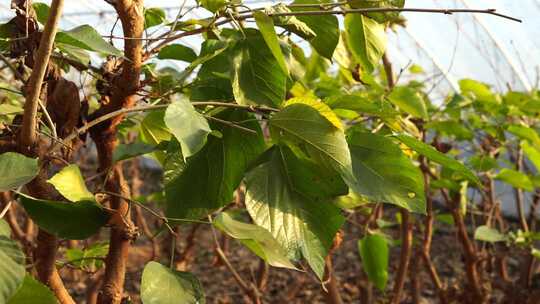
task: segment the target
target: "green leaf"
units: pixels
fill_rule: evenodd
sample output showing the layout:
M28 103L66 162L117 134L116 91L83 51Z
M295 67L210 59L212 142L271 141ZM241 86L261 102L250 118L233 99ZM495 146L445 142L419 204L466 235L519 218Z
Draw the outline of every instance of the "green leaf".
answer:
M24 255L18 246L16 242L10 239L9 236L4 235L0 235L0 303L6 303L9 298L15 293L24 280L25 274L25 270L24 263L25 259Z
M26 304L30 303L35 304L57 304L58 302L53 292L46 286L34 279L31 275L27 274L24 278L24 280L22 284L15 294L9 300L6 304Z
M293 104L304 104L309 106L315 109L325 118L337 128L343 131L343 125L338 117L332 110L329 106L314 97L308 96L303 96L301 97L294 97L286 101L282 106L286 107Z
M389 252L387 240L383 236L376 234L365 235L365 237L358 241L358 248L362 262L362 266L369 279L380 291L384 291L388 280L388 274Z
M223 133L223 138L210 137L204 148L196 154L189 158L186 164L173 180L166 184L165 189L167 204L167 216L172 218L197 219L205 216L211 212L231 202L233 198L233 193L238 186L248 166L264 149L265 145L259 125L256 121L252 121L253 117L244 111L236 110L232 111L226 111L218 117L223 120L236 121L252 120L241 125L258 132L255 134L249 134L237 129L222 125L215 125L211 127Z
M480 186L480 181L476 175L473 172L460 162L438 151L430 145L426 144L411 136L403 134L395 136L397 139L410 148L420 154L424 156L430 160L454 171L458 172L474 183Z
M164 121L165 111L152 111L146 115L140 125L140 133L142 141L146 143L156 145L164 141L167 141L171 139L171 133L167 127Z
M97 31L89 25L82 25L68 31L58 32L54 41L91 51L96 52L103 54L108 55L122 56L122 52L117 49L113 46L105 41Z
M206 119L200 113L196 111L192 104L185 98L181 98L180 100L170 104L167 108L164 119L165 123L181 145L181 149L184 160L193 155L203 148L206 142L208 134L212 131Z
M4 220L0 218L0 236L3 236L10 237L11 232L9 224Z
M246 207L252 218L256 224L268 230L287 251L290 258L296 260L303 256L320 280L324 272L325 258L331 246L334 237L344 221L339 209L331 203L333 197L344 193L336 183L340 178L330 178L324 174L325 170L308 161L297 158L287 147L275 147L264 154L267 158L246 175Z
M508 132L509 132L515 135L521 139L527 140L531 143L538 149L540 149L540 137L537 132L533 129L529 127L522 125L511 125L507 127Z
M301 21L295 16L273 16L272 19L275 25L282 27L293 33L309 41L318 35L305 23ZM265 8L264 12L267 14L284 13L288 13L292 11L283 3L278 3L278 4Z
M406 0L353 0L348 4L353 8L359 8L357 9L366 8L403 8ZM399 12L371 12L366 15L380 23L384 23L390 21L397 20L399 16Z
M503 168L495 177L495 179L500 180L513 186L513 187L523 189L529 191L533 191L534 187L533 183L529 177L525 174L515 170L506 168Z
M526 141L521 141L520 145L528 159L533 163L536 169L540 172L540 151L536 148L532 146Z
M103 261L107 254L109 249L109 243L95 243L90 246L86 249L74 248L67 249L65 254L67 259L66 263L89 271L95 271L100 268L101 268L104 262Z
M325 99L325 102L333 109L343 109L355 111L371 115L382 117L393 117L399 114L392 106L389 102L385 101L371 101L368 99L360 96L352 95L333 95Z
M201 101L216 100L229 101L234 99L232 85L228 75L232 72L230 56L232 52L228 48L229 44L220 40L209 39L202 42L200 56L190 65L201 64L201 66L191 91L191 100L196 101Z
M503 234L497 230L484 225L477 227L474 234L474 239L481 241L492 243L499 242L503 242L507 240L507 236Z
M443 223L450 226L454 226L455 223L452 214L448 213L444 213L440 214L437 214L435 217L436 221Z
M90 56L86 50L67 44L61 43L56 43L56 47L69 58L78 62L85 66L87 66L90 62Z
M459 140L469 140L473 138L473 132L466 127L462 122L454 121L437 121L433 122L430 122L424 125L426 129L432 129L437 131L445 135L451 136L455 136Z
M399 86L394 88L388 98L393 104L397 106L402 110L409 114L413 115L414 117L426 119L428 118L427 108L425 102L423 98L418 91L413 88L403 86Z
M276 106L280 105L285 98L286 84L287 76L280 67L279 63L275 58L260 32L254 29L244 29L246 38L239 41L235 49L233 58L232 81L233 91L236 101L241 104Z
M48 232L61 238L80 240L85 239L94 234L109 221L109 214L99 205L94 201L81 201L74 203L70 203L46 200L35 199L25 195L21 195L20 200L30 218L36 222L38 226Z
M338 44L340 35L338 18L333 15L320 15L318 16L297 16L297 19L304 23L316 34L315 38L309 40L312 47L322 56L332 61L334 51ZM315 0L295 0L292 4L322 4L327 3L327 1ZM311 7L291 7L291 10L295 12L305 11L322 10Z
M295 103L286 107L278 113L274 114L270 120L270 130L272 137L275 141L286 143L299 155L303 154L317 162L323 164L333 170L340 173L346 183L350 185L356 183L352 170L352 164L350 154L345 137L343 132L326 119L321 113L314 108L308 105L300 103Z
M467 95L472 95L477 98L483 100L493 100L493 94L490 89L487 85L477 81L469 79L463 79L459 81L459 84L462 94Z
M4 104L0 104L0 115L7 115L18 114L23 113L24 110L23 109L20 105L16 105L5 103Z
M197 54L190 48L186 46L179 44L170 44L161 49L158 55L158 59L167 59L178 60L188 62L193 62L197 58Z
M45 25L47 21L49 14L50 7L45 3L39 2L35 2L37 3L32 3L32 7L34 10L36 14L36 18L40 24Z
M536 248L531 248L531 255L537 259L540 259L540 250Z
M160 8L155 7L153 8L145 8L144 11L144 19L145 21L144 25L145 29L153 27L161 24L165 22L166 20L166 14L164 10Z
M7 191L15 189L31 181L39 172L38 161L37 159L29 158L21 154L11 152L0 154L0 191Z
M73 164L63 168L63 169L47 181L52 184L59 193L67 199L73 202L84 201L82 200L93 201L95 196L87 189L84 179L78 166Z
M280 67L285 74L289 74L288 68L286 64L274 26L273 20L262 11L254 11L253 16L255 20L261 34L263 38L274 57L277 61Z
M357 62L369 73L373 72L373 71L381 59L386 49L387 39L385 31L385 26L361 14L347 14L345 18L345 31L347 34L347 41L350 51Z
M213 225L231 237L238 240L255 254L264 260L269 264L275 267L279 267L293 269L297 269L288 259L286 250L279 244L269 231L259 226L242 222L233 218L231 214L226 212L222 212L213 220Z
M197 0L200 4L201 6L214 13L222 9L226 6L229 1L227 0Z
M167 267L152 261L145 266L142 276L141 289L141 299L143 304L206 304L202 286L197 278L192 273L172 270Z
M489 171L493 169L498 168L498 163L496 159L490 156L484 155L474 155L476 156L472 156L469 160L470 165L473 169L478 171L480 172L484 172Z
M113 155L113 162L116 162L132 158L150 153L156 151L159 147L156 145L147 144L142 142L135 142L133 143L125 144L121 144L114 150Z
M366 196L374 202L381 202L394 204L413 212L421 213L425 213L426 204L425 203L424 183L422 173L392 140L386 137L371 133L366 133L354 132L349 139L349 148L351 152L353 168L354 173L358 182L351 186L354 191L362 195Z
M168 142L166 151L165 156L162 163L163 171L163 178L164 184L168 184L171 181L177 177L182 173L184 169L186 164L183 157L181 149L180 144L175 138Z

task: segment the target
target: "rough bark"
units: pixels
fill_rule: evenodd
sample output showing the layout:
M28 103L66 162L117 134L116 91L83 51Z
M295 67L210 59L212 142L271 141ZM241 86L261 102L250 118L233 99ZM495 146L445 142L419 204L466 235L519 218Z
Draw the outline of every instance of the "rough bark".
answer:
M115 213L113 217L109 250L106 260L105 272L102 286L98 296L98 303L120 303L122 299L128 252L131 240L136 236L136 230L130 219L129 202L119 197L110 197L110 204ZM132 107L138 99L135 95L139 87L139 80L142 56L142 43L140 39L125 39L124 53L127 60L122 60L120 75L112 80L112 89L106 103L103 103L101 108L94 113L93 118L95 118L120 109ZM113 163L113 153L117 145L116 127L123 119L125 115L120 115L95 126L89 131L95 143L98 151L99 167L99 172L107 172L106 177L105 190L119 194L123 197L129 197L129 190L120 165ZM137 0L122 0L113 2L123 27L124 37L141 38L144 28L143 1Z

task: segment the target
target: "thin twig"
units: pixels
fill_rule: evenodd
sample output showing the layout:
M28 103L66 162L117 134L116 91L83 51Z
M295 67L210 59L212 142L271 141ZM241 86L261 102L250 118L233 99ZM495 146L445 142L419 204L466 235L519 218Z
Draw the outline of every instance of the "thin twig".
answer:
M204 115L204 117L210 120L214 120L215 121L233 128L235 128L248 133L257 135L256 134L258 133L256 131L239 125L233 122L225 120L220 119L212 116L206 115Z
M24 77L9 60L7 57L5 57L0 51L0 58L12 72L16 79L17 79L25 83L26 79L25 81Z
M113 118L125 114L135 112L142 112L163 109L169 106L169 104L162 104L158 105L148 105L130 108L123 108L98 117L95 119L87 123L82 127L74 131L60 142L62 143L58 143L51 148L48 152L53 152L59 149L61 145L66 145L81 134L87 131L94 126ZM252 112L276 112L280 110L268 107L262 107L258 106L242 105L234 103L216 102L209 101L207 102L192 102L191 104L196 107L214 106L219 107L225 107L243 109Z
M214 243L215 243L216 251L221 260L231 273L236 281L243 291L247 294L256 302L258 298L258 291L254 285L248 283L243 279L230 262L221 248L214 226L211 226ZM213 220L208 216L210 223Z
M2 219L8 211L10 209L12 202L13 201L8 201L6 205L0 213L0 219Z
M496 16L517 22L523 22L519 19L503 14L497 13L495 9L439 9L417 8L361 8L359 9L325 10L307 11L298 11L286 12L270 13L266 14L271 17L288 16L303 16L326 15L343 15L356 13L360 14L392 12L405 12L428 13L436 13L448 15L456 13L472 13L487 14ZM208 31L211 27L202 27L192 30L186 31L173 36L153 38L158 40L162 38L162 41L148 53L143 58L148 58L150 54L154 54L170 42L184 37L199 34ZM252 12L244 15L235 16L235 21L242 21L253 17ZM228 17L227 19L212 24L212 27L220 26L234 21ZM130 39L126 37L116 37L123 39Z
M401 209L401 241L402 239L401 247L400 262L396 279L393 291L392 299L389 303L396 304L401 303L401 296L405 282L408 270L411 255L412 235L412 226L409 221L410 213L406 209Z
M37 64L33 69L29 79L28 90L24 109L23 124L19 143L20 149L28 149L32 147L36 141L37 112L39 104L39 98L43 82L47 69L50 57L52 53L53 45L62 11L64 0L53 0L50 10L50 14L43 32L35 61Z

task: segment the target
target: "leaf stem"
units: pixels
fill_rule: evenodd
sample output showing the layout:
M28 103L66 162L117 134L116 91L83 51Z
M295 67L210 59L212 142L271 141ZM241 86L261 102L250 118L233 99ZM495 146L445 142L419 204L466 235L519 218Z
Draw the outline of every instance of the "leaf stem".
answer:
M65 146L79 135L84 133L93 127L103 122L121 115L134 112L143 112L164 109L170 105L168 104L161 104L157 105L147 105L129 108L124 108L102 115L87 123L82 127L76 130L52 147L48 152L53 152L59 149L60 147ZM264 106L239 105L241 104L223 102L209 101L207 102L192 102L192 105L196 107L213 106L219 107L236 108L246 110L250 112L276 112L280 110ZM211 118L215 120L217 118ZM248 131L252 132L253 130Z

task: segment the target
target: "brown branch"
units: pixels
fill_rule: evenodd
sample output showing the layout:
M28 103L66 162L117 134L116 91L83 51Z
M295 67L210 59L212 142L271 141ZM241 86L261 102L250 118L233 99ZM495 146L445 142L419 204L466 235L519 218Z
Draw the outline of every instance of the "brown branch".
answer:
M525 233L529 231L528 223L525 215L523 197L523 192L520 188L514 187L515 201L521 228ZM521 172L523 165L523 151L520 147L517 152L517 156L515 160L516 171Z
M111 230L109 251L106 258L104 279L98 297L98 304L118 304L122 301L127 260L130 244L136 235L134 226L131 220L129 202L121 197L129 197L129 188L125 180L122 169L121 164L113 165L113 153L118 143L116 128L125 115L118 115L113 118L96 125L90 130L90 134L97 147L99 163L99 172L111 172L106 178L105 190L120 194L120 196L110 196L110 206L115 212ZM125 108L131 108L135 103L137 98L136 94L139 87L139 79L141 70L142 54L142 43L138 40L124 40L124 54L126 58L121 64L121 74L112 80L112 91L109 102L103 105L94 113L91 119ZM142 37L144 27L143 0L118 0L113 3L122 24L124 36L138 38Z
M412 248L412 225L409 220L410 214L407 210L401 208L401 236L402 242L401 247L400 262L391 300L390 303L395 304L401 303L401 296L405 282L406 278L411 255Z
M270 269L268 264L265 260L261 259L259 262L258 270L257 271L256 280L257 284L256 285L259 291L261 291L261 292L265 290L268 282L269 272Z
M382 60L385 73L389 90L392 90L395 85L395 74L394 76L392 65L388 57L387 53L383 53Z
M157 239L154 236L142 212L142 209L137 203L134 208L135 212L137 226L140 227L144 234L152 244L152 255L150 260L154 260L158 256L160 249ZM130 187L132 196L137 198L140 194L140 188L144 185L141 179L139 167L140 163L137 158L130 162L131 183Z
M457 229L458 238L462 246L465 262L466 270L469 286L472 292L475 302L480 303L484 303L486 295L482 286L481 278L478 269L478 263L479 259L477 253L477 249L473 241L469 238L463 216L459 208L460 197L457 194L452 200L445 191L441 191L449 207L452 211L455 225Z
M53 0L51 6L48 19L42 34L33 69L28 82L21 134L18 139L19 150L26 155L36 155L35 146L37 143L37 113L43 80L46 73L63 6L63 0ZM39 280L51 288L58 300L62 304L70 304L75 303L67 291L59 275L55 265L56 255L58 248L58 239L54 236L40 229L38 235L37 242L37 246L34 252L35 265L38 275ZM51 198L52 192L50 188L46 184L46 172L42 171L42 173L26 186L33 196L41 198Z
M421 157L420 160L422 172L423 172L426 197L426 216L424 224L424 232L423 243L421 253L425 266L434 285L437 290L440 301L444 304L448 302L446 298L446 291L442 283L435 266L431 258L431 252L430 254L433 232L434 219L433 210L433 202L430 190L430 176L425 170L429 170L424 157Z
M19 148L23 151L30 151L36 143L37 113L40 95L44 77L47 70L48 64L52 51L54 41L62 11L64 0L53 0L49 12L49 16L42 35L36 57L34 66L28 82L26 100L24 108L23 124L19 141Z
M325 293L326 303L331 304L342 304L343 302L340 293L336 276L335 277L334 272L331 254L328 254L325 260L325 273L323 278L324 286L327 290Z

